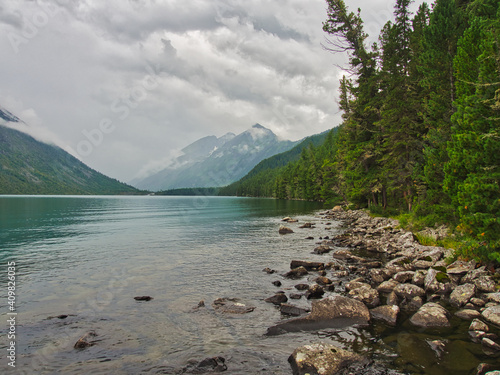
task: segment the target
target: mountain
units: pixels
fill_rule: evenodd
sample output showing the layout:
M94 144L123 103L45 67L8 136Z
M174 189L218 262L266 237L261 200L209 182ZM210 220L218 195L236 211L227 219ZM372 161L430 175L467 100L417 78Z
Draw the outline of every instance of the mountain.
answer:
M138 193L137 189L106 176L92 169L59 147L38 141L27 134L12 128L17 123L23 122L18 118L0 107L0 118L5 121L0 121L0 194L91 194L95 195L106 194L129 194ZM1 124L9 123L9 127Z
M141 180L136 180L131 183L138 188L156 191L180 188L207 187L218 187L227 185L242 178L246 174L262 160L278 153L286 151L293 147L297 142L282 141L270 130L259 124L255 124L249 129L238 135L229 133L222 137L218 138L214 136L202 138L183 149L183 155L174 160L170 166L155 174Z

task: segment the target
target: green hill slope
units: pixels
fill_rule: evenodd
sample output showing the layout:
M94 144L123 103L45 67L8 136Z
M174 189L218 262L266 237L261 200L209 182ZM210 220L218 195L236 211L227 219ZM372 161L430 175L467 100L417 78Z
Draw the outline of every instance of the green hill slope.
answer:
M60 148L55 146L40 142L25 133L0 125L0 194L94 194L129 194L138 193L137 189L106 176L90 168Z

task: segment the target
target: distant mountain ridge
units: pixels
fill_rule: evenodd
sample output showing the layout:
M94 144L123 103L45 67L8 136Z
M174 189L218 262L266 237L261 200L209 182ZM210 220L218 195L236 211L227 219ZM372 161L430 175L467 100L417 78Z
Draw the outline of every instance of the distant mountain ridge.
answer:
M106 176L92 169L59 147L38 141L29 135L5 125L0 120L0 194L52 194L57 195L76 194L91 194L95 195L110 194L131 194L138 193L137 189ZM23 121L0 106L0 118L7 124L13 125Z
M259 124L255 124L249 129L238 135L230 133L218 138L214 136L205 137L182 149L183 155L175 159L171 165L157 173L140 180L135 180L130 183L139 188L158 191L181 188L208 187L216 187L225 186L243 177L262 160L274 155L291 149L297 142L279 140L273 132Z

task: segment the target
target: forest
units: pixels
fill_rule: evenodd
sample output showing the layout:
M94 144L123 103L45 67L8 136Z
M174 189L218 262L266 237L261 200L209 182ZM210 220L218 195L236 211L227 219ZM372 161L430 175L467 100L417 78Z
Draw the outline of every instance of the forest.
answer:
M327 18L323 25L328 41L325 46L330 52L346 54L349 62L340 84L338 99L343 123L328 135L323 144L303 148L299 158L283 166L261 171L232 192L238 195L265 196L287 199L321 200L330 203L343 203L386 215L404 215L411 220L427 226L445 224L459 236L461 244L459 251L463 257L500 262L500 125L500 2L496 0L436 0L432 6L424 2L413 15L410 10L411 0L397 0L394 7L394 18L382 27L377 43L368 47L360 10L351 12L343 0L327 0Z

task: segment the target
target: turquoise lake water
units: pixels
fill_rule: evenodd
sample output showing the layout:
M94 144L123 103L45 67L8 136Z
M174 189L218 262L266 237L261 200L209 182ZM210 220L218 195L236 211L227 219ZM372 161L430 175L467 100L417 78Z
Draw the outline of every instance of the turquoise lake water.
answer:
M198 361L210 356L223 355L236 373L257 373L266 368L268 373L290 373L286 360L296 344L282 344L279 338L266 339L263 335L268 327L281 319L276 309L262 300L278 290L270 283L277 278L261 272L266 266L287 271L291 258L310 253L311 242L304 239L304 235L279 236L278 231L283 216L301 217L321 208L320 204L261 199L211 197L0 197L0 263L5 269L0 271L2 317L7 310L7 262L16 262L16 310L17 314L16 373L110 374L169 373L184 366L189 360ZM240 316L221 316L211 308L212 301L220 297L235 297L257 308L253 313ZM78 338L91 330L97 333L97 345L81 351L72 348ZM208 305L203 311L191 312L201 299ZM151 302L136 302L133 296L153 296ZM6 353L7 341L2 336L0 349ZM10 370L2 356L0 371ZM52 318L62 314L69 315L66 319Z

